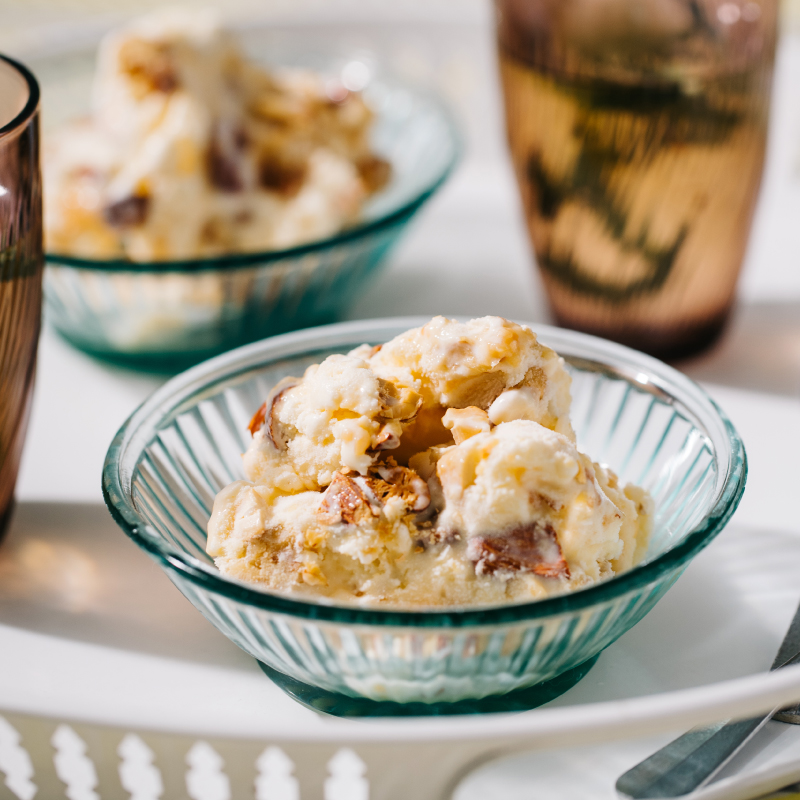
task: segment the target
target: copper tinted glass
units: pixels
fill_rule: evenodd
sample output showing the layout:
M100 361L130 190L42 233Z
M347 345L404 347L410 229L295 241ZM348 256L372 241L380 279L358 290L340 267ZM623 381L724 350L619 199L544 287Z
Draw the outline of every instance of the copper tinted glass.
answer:
M702 348L719 333L732 304L761 178L776 35L777 0L496 0L500 66L505 100L507 131L533 246L554 315L560 324L613 338L663 357L679 356Z
M42 265L41 189L39 159L39 88L33 77L23 66L0 56L0 534L7 524L29 413L40 324Z

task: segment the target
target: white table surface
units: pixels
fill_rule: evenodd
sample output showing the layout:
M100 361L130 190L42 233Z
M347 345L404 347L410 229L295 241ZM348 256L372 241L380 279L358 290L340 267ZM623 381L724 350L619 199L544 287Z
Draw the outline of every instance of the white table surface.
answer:
M255 735L259 731L248 702L264 691L265 682L251 661L209 627L117 532L101 504L100 473L106 447L125 417L164 379L110 368L73 350L45 328L41 342L33 414L18 485L19 508L6 547L32 547L30 574L9 574L0 549L0 576L8 599L19 582L19 600L0 607L0 708L66 715L105 704L109 716L119 715L133 724L157 724L177 714L186 729L242 726ZM766 531L775 536L800 534L797 510L797 455L800 450L800 41L785 41L779 55L772 133L762 197L743 276L738 310L722 341L708 354L680 365L719 401L743 436L751 463L748 487L731 529L735 531ZM351 318L425 314L498 315L536 322L548 321L540 286L532 270L512 178L505 160L485 155L469 159L416 223L386 271L351 312ZM531 798L531 785L544 797L596 798L612 796L613 778L665 739L661 738L516 758L500 769L487 767L458 791L458 800L482 797ZM101 577L70 543L97 535L99 547L124 547L131 569L116 576L124 590L105 594ZM76 585L49 585L47 565L73 558ZM178 698L220 680L225 689L211 694L193 711L179 708ZM288 699L269 694L287 720L296 710ZM152 700L144 708L138 698L146 688ZM137 581L156 580L144 593ZM176 624L185 632L182 640L175 642ZM778 638L782 619L768 639ZM132 677L141 690L128 691Z

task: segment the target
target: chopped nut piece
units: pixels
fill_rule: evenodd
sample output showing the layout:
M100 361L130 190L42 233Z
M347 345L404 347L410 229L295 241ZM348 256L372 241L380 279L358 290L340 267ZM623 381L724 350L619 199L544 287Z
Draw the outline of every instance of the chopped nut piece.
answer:
M266 400L259 408L253 416L248 426L251 436L255 436L256 432L261 429L265 421L267 406Z
M131 77L137 86L137 94L143 96L149 91L156 91L166 94L173 92L179 85L169 45L165 43L151 42L141 39L130 39L121 46L119 53L119 62L121 69Z
M384 159L374 156L366 156L357 162L356 166L360 175L368 191L374 192L384 187L390 179L392 170L390 164Z
M414 524L419 527L431 527L434 521L445 507L445 500L440 481L435 473L426 480L430 501L426 508L416 514L414 520Z
M150 203L149 197L142 195L134 195L106 206L103 213L106 222L113 227L119 228L132 227L143 224L146 219Z
M423 480L427 481L436 476L436 469L439 459L454 445L439 445L417 453L410 457L408 462L408 466L419 475Z
M554 529L549 525L542 525L534 521L493 537L482 536L471 539L468 544L467 556L475 563L476 575L492 574L498 571L508 571L531 572L540 576L553 578L570 577L569 567L564 557Z
M224 192L229 193L241 192L244 188L244 183L240 171L238 159L227 153L220 139L216 138L210 144L207 155L207 174L210 184Z
M279 450L285 449L286 443L281 433L279 421L275 418L274 411L284 393L299 383L298 378L288 377L278 382L270 392L264 404L260 407L251 420L248 427L252 435L263 428L267 437L274 447Z
M398 422L390 422L382 427L377 436L374 444L369 452L376 452L386 450L392 450L400 447L400 432L395 428L399 427Z
M381 500L375 492L372 483L369 479L357 474L353 479L354 483L361 489L373 515L380 516L382 512L383 505Z
M297 378L288 377L281 380L273 389L268 396L267 401L267 407L265 415L265 431L268 438L275 448L279 450L285 449L286 442L280 429L280 424L276 417L275 413L276 407L282 398L283 394L298 384Z
M479 433L490 431L492 426L486 411L474 406L470 406L463 409L448 409L442 420L444 427L452 431L455 443L457 445Z
M403 387L397 387L393 383L379 378L379 396L382 407L382 415L388 419L399 420L408 420L414 417L422 404L422 398L413 390Z
M462 409L473 405L486 410L505 388L504 375L499 372L488 371L462 380L459 386L451 392L449 405L453 408Z
M259 184L264 188L279 193L287 197L294 197L302 187L307 172L305 163L293 164L273 156L266 156L260 161L258 174Z
M379 499L384 503L391 498L400 497L408 508L413 511L422 511L428 507L431 499L428 485L412 470L406 467L398 466L391 462L386 464L378 464L371 468L369 481L371 487Z
M320 513L326 516L329 522L336 523L342 522L353 525L358 524L371 516L376 515L369 500L362 489L356 481L338 471L333 477L332 481L323 494L319 509Z

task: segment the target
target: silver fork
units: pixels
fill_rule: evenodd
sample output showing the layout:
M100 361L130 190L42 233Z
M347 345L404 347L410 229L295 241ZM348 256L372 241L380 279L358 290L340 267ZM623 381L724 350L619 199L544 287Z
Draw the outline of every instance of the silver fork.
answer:
M634 800L681 797L709 784L725 765L772 719L800 725L800 704L787 708L777 708L763 716L739 721L726 720L712 725L693 728L623 774L616 783L616 790L620 796ZM800 662L800 605L794 616L771 668L773 670Z

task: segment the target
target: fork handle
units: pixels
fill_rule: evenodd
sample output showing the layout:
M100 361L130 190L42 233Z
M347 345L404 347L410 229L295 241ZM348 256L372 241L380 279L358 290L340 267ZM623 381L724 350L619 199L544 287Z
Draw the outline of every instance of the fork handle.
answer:
M773 716L771 712L764 716L733 722L725 721L709 726L694 728L668 744L621 776L616 783L617 792L623 797L641 800L648 798L673 798L685 795L700 787L712 779L730 760L766 723Z

